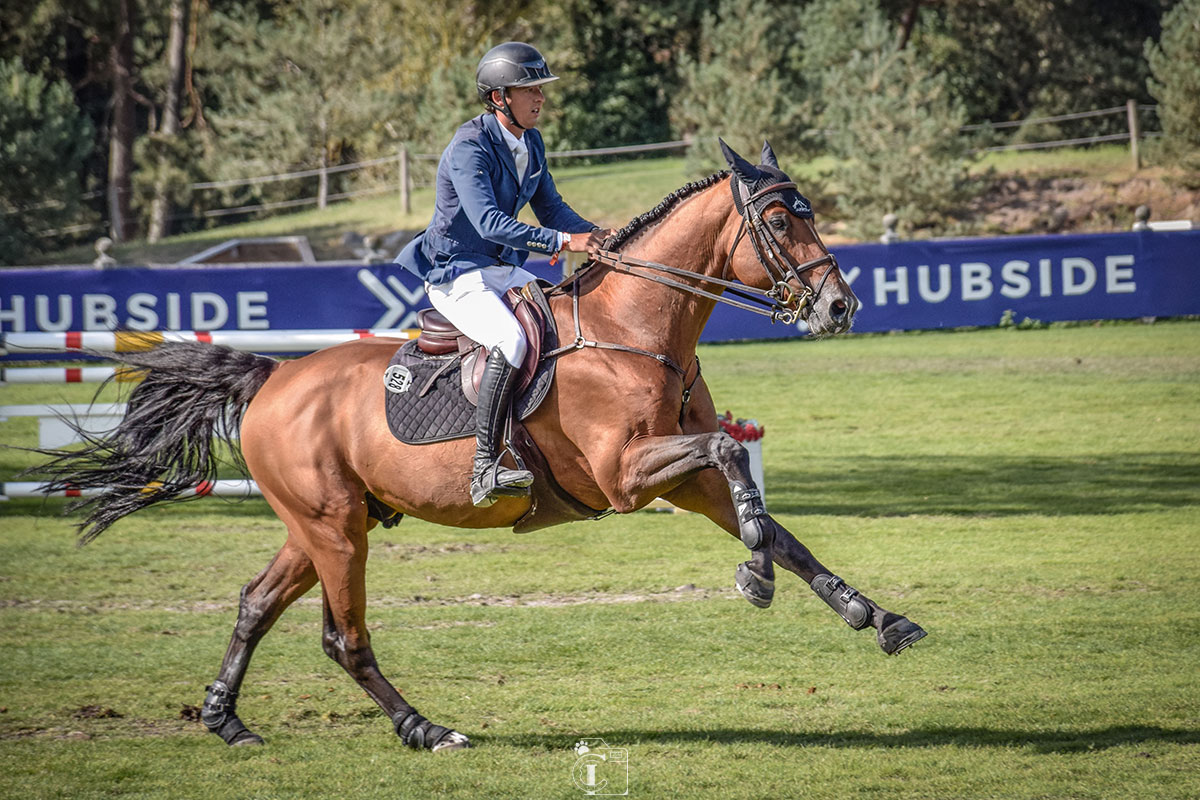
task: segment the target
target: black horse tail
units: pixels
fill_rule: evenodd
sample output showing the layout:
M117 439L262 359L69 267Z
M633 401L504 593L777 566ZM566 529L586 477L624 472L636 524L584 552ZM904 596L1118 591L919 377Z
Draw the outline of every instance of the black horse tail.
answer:
M248 472L237 441L246 406L279 364L274 359L211 344L165 342L141 353L102 354L145 375L127 396L127 412L117 427L98 436L81 430L78 421L69 420L84 442L82 449L37 451L52 459L25 472L45 480L45 491L82 490L86 495L66 507L67 514L86 509L89 515L78 526L80 545L88 543L120 518L155 503L188 500L196 496L188 491L216 478L219 466L229 463L248 478ZM224 440L228 447L214 445L214 436Z

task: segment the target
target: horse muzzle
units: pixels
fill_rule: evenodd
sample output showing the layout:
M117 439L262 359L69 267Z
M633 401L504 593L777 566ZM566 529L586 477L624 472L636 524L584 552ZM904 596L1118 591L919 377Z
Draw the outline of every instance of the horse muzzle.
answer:
M818 336L842 334L850 330L855 315L861 304L852 291L839 280L836 286L826 288L812 303L806 318L810 334Z

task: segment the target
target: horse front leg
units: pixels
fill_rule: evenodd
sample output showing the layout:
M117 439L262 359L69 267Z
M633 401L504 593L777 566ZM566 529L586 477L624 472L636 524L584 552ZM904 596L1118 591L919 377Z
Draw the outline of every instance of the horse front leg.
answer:
M902 615L886 610L856 590L816 559L809 550L786 529L772 519L774 527L774 558L779 565L801 577L823 601L842 617L851 628L858 630L871 626L876 629L878 644L888 656L897 654L926 636L926 632L918 625Z
M878 631L878 644L888 655L898 653L926 635L925 631L904 616L887 611L847 584L821 562L785 528L764 512L753 514L756 528L765 529L761 539L775 563L800 577L815 593L853 628L857 630L872 626ZM742 518L748 515L735 498L724 494L724 485L732 485L727 473L701 469L660 495L680 508L703 514L728 532L746 541ZM716 410L706 385L702 379L694 389L683 428L693 436L665 438L699 439L705 435L716 436ZM757 559L764 554L762 546L752 554L752 560L738 569L754 569L756 575L774 578ZM744 455L748 475L748 453L727 435L726 447L732 444Z
M903 616L885 609L849 585L823 564L789 531L769 516L765 517L772 529L769 539L774 563L798 576L854 630L872 627L877 631L877 642L887 655L897 654L926 635L923 629ZM718 502L723 478L708 472L702 472L664 496L678 507L704 514L717 524L736 535L736 508L729 502Z
M736 567L735 584L750 603L761 608L770 607L774 592L773 543L777 527L767 514L761 495L751 476L749 454L742 445L725 433L711 432L659 437L637 437L625 447L622 455L619 491L608 498L618 512L631 511L642 507L657 497L669 495L672 490L704 470L717 469L729 491L728 497L715 498L716 506L727 506L732 500L733 516L729 520L713 506L713 498L707 498L711 517L728 530L738 536L750 551L750 559Z

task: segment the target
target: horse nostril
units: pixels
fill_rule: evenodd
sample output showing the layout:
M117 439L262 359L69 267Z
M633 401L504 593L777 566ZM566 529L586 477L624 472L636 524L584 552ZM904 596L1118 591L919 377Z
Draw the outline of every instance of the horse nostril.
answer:
M841 299L833 301L830 305L830 315L836 322L841 320L846 316L848 309L848 305Z

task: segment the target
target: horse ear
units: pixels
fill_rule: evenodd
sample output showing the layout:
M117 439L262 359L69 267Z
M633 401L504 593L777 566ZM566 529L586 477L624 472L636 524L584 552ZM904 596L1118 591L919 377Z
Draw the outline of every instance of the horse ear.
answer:
M779 166L775 155L768 141L764 140L762 149L761 164L779 169Z
M752 184L756 183L760 177L759 171L724 142L720 137L718 140L728 165L743 183Z

